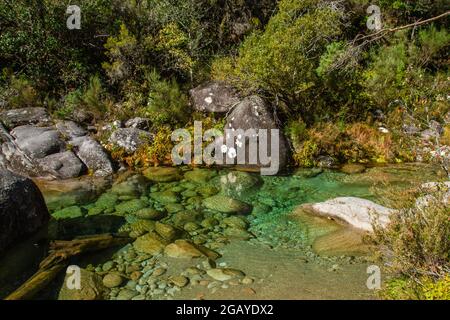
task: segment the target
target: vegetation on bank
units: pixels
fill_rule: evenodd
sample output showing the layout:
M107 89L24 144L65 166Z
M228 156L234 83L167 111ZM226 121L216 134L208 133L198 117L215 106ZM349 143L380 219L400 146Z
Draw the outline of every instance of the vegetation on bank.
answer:
M384 33L378 37L366 27L368 6L374 4L380 6L383 28L390 29L433 18L450 10L447 0L358 0L336 1L312 0L78 0L78 4L82 9L82 30L68 30L66 26L66 4L53 0L0 0L0 109L38 106L45 107L55 117L97 126L101 137L103 124L138 116L151 118L154 142L131 155L119 150L111 150L112 157L123 160L132 167L166 163L172 147L170 132L177 127L192 128L193 120L202 118L205 127L223 127L223 120L213 116L207 118L192 111L189 106L188 90L204 81L212 79L225 81L239 89L243 95L258 94L271 103L292 146L295 166L315 166L320 156L329 156L340 162L396 162L417 160L421 139L409 131L430 129L436 123L444 124L438 145L450 146L449 106L449 16L419 25ZM446 208L435 207L426 209L412 208L400 213L387 230L377 233L375 241L393 255L393 271L400 276L391 282L384 292L390 298L449 298L449 280L448 272L450 227Z
M153 130L161 136L168 128L189 127L195 115L189 107L188 89L208 79L224 80L236 86L243 95L257 93L271 102L293 147L293 158L296 165L307 166L317 165L317 155L328 155L341 162L387 162L410 161L415 159L414 139L404 133L404 125L427 129L422 119L441 121L448 110L448 19L444 18L420 26L389 33L380 39L357 40L374 33L366 28L368 4L380 5L383 28L396 27L431 18L449 10L447 1L377 1L267 0L263 1L219 0L187 1L165 0L129 1L81 0L78 5L82 8L82 30L67 30L65 5L56 1L4 1L0 4L0 62L3 72L0 78L0 95L3 107L44 106L57 117L98 123L138 116L152 118ZM157 154L154 159L164 159L168 154ZM389 131L379 131L379 126L387 126ZM165 147L154 152L166 152Z

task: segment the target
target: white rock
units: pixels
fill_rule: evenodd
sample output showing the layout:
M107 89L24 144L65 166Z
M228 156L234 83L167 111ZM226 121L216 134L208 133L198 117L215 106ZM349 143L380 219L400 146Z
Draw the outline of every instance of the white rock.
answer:
M373 231L372 226L372 222L377 221L377 223L383 227L387 225L389 221L389 216L397 210L384 207L368 200L354 197L341 197L333 199L324 202L312 204L306 204L301 207L320 215L336 217L344 221L357 228L368 231Z

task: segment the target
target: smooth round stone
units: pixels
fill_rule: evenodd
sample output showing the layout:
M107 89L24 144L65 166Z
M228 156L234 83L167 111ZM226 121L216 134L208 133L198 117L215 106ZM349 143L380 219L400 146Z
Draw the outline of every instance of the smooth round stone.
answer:
M135 281L131 280L127 282L126 287L130 289L134 289L136 287L137 283Z
M182 177L178 169L173 167L150 167L143 171L143 175L148 179L155 182L168 182L177 181L181 179Z
M151 208L146 208L136 211L134 214L137 218L142 219L157 220L163 217L164 215L164 213L155 209Z
M363 173L366 169L366 167L364 165L360 164L348 163L350 164L346 164L341 167L340 171L347 174L354 174Z
M123 280L123 279L119 274L113 273L109 273L103 277L103 285L108 288L113 288L118 287L122 284Z
M253 283L254 281L252 278L248 277L244 277L242 280L242 284L249 285Z
M163 275L167 270L164 268L157 268L153 271L152 276L157 277Z
M243 277L246 275L241 271L233 269L225 269L215 268L213 269L207 270L207 274L214 279L220 281L225 281L230 280L237 277Z
M116 300L130 300L134 297L138 295L139 294L135 291L130 289L122 289L118 294Z
M184 230L188 232L192 232L199 229L200 227L197 223L193 222L189 222L185 224L183 228L184 228Z
M179 287L183 287L187 285L189 281L190 280L186 277L182 276L173 276L169 279L171 283Z
M213 196L203 200L203 205L208 209L218 211L223 213L236 214L246 214L252 212L252 206L239 200L235 199L226 196L218 195Z

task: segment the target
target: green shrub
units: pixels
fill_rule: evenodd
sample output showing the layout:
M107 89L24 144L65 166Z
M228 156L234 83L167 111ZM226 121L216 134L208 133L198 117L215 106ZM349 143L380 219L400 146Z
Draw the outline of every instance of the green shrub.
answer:
M448 206L435 199L431 205L420 207L413 206L409 208L400 210L392 214L390 219L390 223L385 229L375 225L374 234L371 239L379 248L381 256L389 263L389 268L393 273L403 275L419 282L424 277L431 277L436 280L442 279L450 270L450 223ZM438 199L444 195L432 194Z
M146 116L150 117L153 123L158 126L165 125L170 125L175 126L186 122L190 113L187 96L183 93L175 80L163 80L156 71L154 71L148 74L149 91L148 96L147 105L145 109Z
M5 68L3 77L7 80L4 86L0 88L0 99L5 101L7 107L11 109L29 107L35 107L40 106L42 102L32 82L28 79L23 76L18 77L12 74L7 70Z
M283 0L278 3L278 11L271 19L263 32L255 32L244 41L239 50L239 55L234 63L234 68L229 67L230 60L223 61L219 60L215 62L213 69L216 74L221 74L216 70L234 70L229 79L237 79L236 84L245 91L252 91L263 90L294 105L297 102L302 101L302 108L306 108L308 103L312 103L312 97L318 84L318 80L315 71L318 66L320 56L324 51L330 39L338 37L342 33L340 21L343 15L341 11L326 5L323 1L315 0L302 1L298 0Z

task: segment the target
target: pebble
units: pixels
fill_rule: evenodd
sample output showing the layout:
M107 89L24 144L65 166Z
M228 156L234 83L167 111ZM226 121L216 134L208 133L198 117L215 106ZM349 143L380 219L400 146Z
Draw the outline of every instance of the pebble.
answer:
M242 280L242 284L248 285L253 283L254 281L252 278L248 277L244 277Z
M122 289L118 294L116 299L119 300L130 300L134 297L138 295L138 294L136 291L128 289Z
M103 282L103 285L108 288L113 288L117 287L121 285L123 281L123 278L118 274L114 273L110 273L106 275L105 275L102 282Z
M138 271L135 271L130 274L130 279L134 281L138 281L142 275L142 272Z
M187 285L189 281L190 280L186 277L182 276L174 276L169 279L174 285L175 285L179 287L183 287Z
M104 263L102 267L102 269L104 272L108 272L113 269L116 265L117 264L113 261L109 261L105 263Z
M166 269L164 268L156 268L153 272L152 276L157 277L163 275L166 271Z
M135 281L131 280L127 282L126 287L130 289L134 289L136 287L137 283Z

